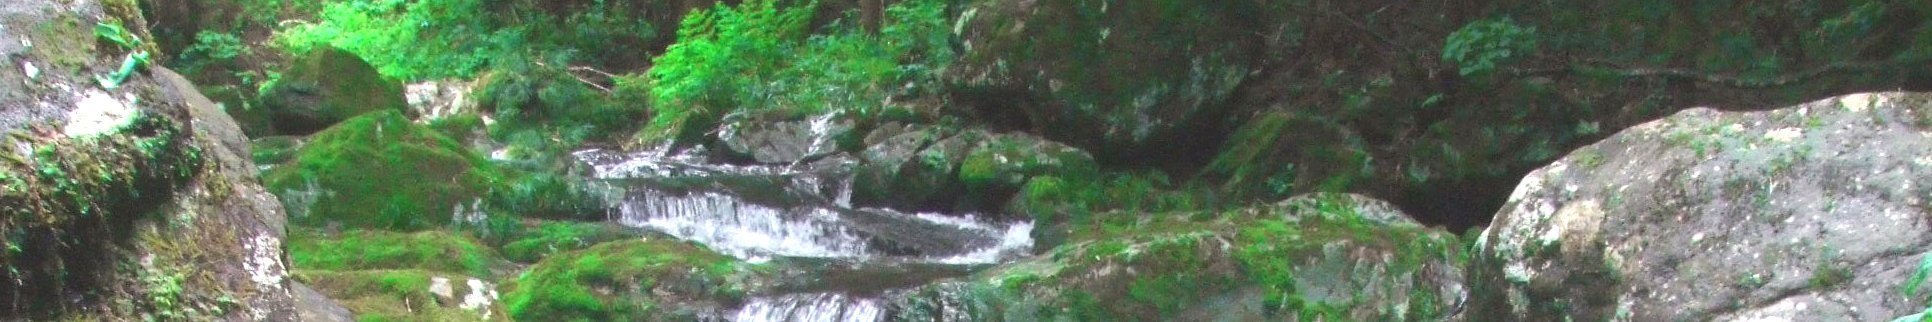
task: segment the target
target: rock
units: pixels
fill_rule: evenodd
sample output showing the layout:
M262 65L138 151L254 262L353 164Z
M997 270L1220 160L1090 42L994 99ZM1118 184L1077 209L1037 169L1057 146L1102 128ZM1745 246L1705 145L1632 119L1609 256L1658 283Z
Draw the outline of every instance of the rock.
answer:
M298 282L291 282L291 294L294 298L296 310L301 321L314 322L351 322L356 321L352 312L305 284Z
M265 108L274 128L274 133L286 135L305 135L319 131L334 124L365 113L389 110L411 112L400 85L386 79L370 64L354 54L340 48L328 47L314 50L295 63L276 81L268 86L261 95L261 108Z
M408 106L416 115L420 115L427 119L438 119L460 114L478 112L476 102L469 98L471 91L476 87L474 83L458 80L445 80L414 83L407 85L405 95Z
M1260 42L1250 40L1252 28L1261 26L1258 6L1247 2L1199 2L1179 0L1113 0L1098 4L1060 1L1000 0L983 2L964 11L956 28L964 51L944 76L956 98L989 114L1026 115L1027 125L1048 137L1113 158L1145 157L1143 149L1186 148L1174 145L1201 130L1221 128L1231 107L1228 100L1255 67L1254 62L1261 52Z
M1932 95L1917 93L1881 93L1848 95L1770 111L1728 113L1699 108L1630 128L1575 152L1525 177L1481 238L1471 266L1471 283L1476 287L1471 321L1510 320L1652 321L1695 320L1883 321L1925 309L1925 297L1903 297L1902 286L1931 250L1932 228L1924 224L1932 209Z
M312 284L319 293L337 299L360 320L410 321L510 321L497 301L499 297L495 284L477 278L451 273L409 269L392 270L361 270L349 271L297 270L296 277Z
M584 250L553 255L534 265L503 293L504 304L515 320L581 320L604 321L623 319L646 320L697 320L701 317L716 317L726 308L735 306L745 297L749 267L741 262L701 247L677 241L657 239L631 239L600 244Z
M1038 321L1061 320L1124 321L1268 321L1301 319L1355 321L1410 320L1448 320L1460 312L1466 296L1459 260L1462 246L1454 235L1423 227L1393 211L1387 203L1352 195L1309 195L1275 205L1202 216L1187 214L1162 214L1144 218L1139 227L1126 233L1082 232L1075 241L1045 254L993 268L966 279L938 283L890 295L887 313L894 320L923 321Z
M501 171L488 161L441 134L406 119L399 111L380 111L351 119L312 136L288 164L277 167L264 175L264 183L288 205L292 222L308 225L340 224L353 228L375 228L413 230L435 227L455 221L456 210L466 205L471 210L494 184L503 181Z
M176 74L157 66L143 66L118 86L101 86L94 73L118 70L129 50L153 50L145 44L125 47L98 39L91 31L98 22L126 21L135 37L148 39L132 2L64 2L28 0L0 4L0 77L0 146L0 178L0 256L0 303L0 320L140 320L144 318L176 320L287 321L296 318L282 252L284 210L256 182L245 139L235 124Z
M805 161L809 158L820 158L838 152L839 148L836 138L852 130L853 122L834 113L803 120L767 120L755 118L731 121L723 126L718 139L725 150L760 163L771 164L788 164Z
M1017 192L1019 187L1032 177L1048 175L1083 174L1093 172L1097 167L1093 158L1083 150L1034 136L1016 133L993 133L981 130L961 130L944 127L889 124L872 131L864 142L869 146L861 154L860 164L854 170L854 204L918 211L997 212Z
M466 235L437 230L408 233L373 230L354 230L331 235L311 233L296 233L291 236L287 244L289 261L295 269L342 271L391 269L411 269L458 274L486 278L494 277L504 261L486 246Z

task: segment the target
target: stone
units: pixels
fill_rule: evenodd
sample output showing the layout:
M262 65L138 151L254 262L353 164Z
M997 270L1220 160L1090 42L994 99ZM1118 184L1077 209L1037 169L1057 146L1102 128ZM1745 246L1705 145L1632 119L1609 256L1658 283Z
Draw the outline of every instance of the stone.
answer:
M369 112L391 110L410 113L401 85L385 78L371 65L355 54L339 48L327 47L315 49L297 61L275 81L264 89L260 98L260 107L265 109L276 134L289 135L306 135L326 128L338 122Z
M1417 224L1385 202L1356 195L1322 194L1301 196L1276 204L1213 214L1152 214L1124 232L1079 231L1071 242L1043 254L990 268L967 278L944 281L888 295L888 320L925 321L1271 321L1309 319L1336 321L1449 320L1461 313L1467 294L1460 262L1462 245L1456 236Z
M1471 320L1671 321L1684 320L1883 321L1924 310L1927 298L1903 296L1905 283L1931 249L1932 229L1922 222L1932 214L1932 118L1932 95L1917 93L1870 93L1850 95L1762 112L1722 112L1700 107L1630 128L1574 152L1525 177L1481 237L1470 270L1475 292Z

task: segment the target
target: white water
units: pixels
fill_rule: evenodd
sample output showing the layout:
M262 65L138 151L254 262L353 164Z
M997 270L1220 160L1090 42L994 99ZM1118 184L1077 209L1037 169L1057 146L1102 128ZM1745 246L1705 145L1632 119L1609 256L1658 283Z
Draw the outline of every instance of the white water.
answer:
M651 228L683 239L702 243L719 252L750 261L761 262L774 256L851 258L870 256L865 239L841 226L833 225L840 221L836 213L823 208L800 211L788 211L748 203L733 197L710 192L681 196L670 196L659 194L634 195L620 206L620 222L627 226Z
M687 157L666 157L658 153L617 154L601 151L582 151L578 156L593 164L598 178L615 179L694 177L721 175L784 176L789 190L823 197L822 205L785 208L757 204L726 193L704 191L676 194L644 190L631 191L621 205L618 219L623 225L657 230L685 240L701 243L719 252L753 262L762 262L778 256L855 259L865 260L883 256L870 249L875 240L840 216L850 207L852 178L807 172L779 166L739 166L700 164ZM946 264L992 264L1025 255L1032 245L1032 222L998 223L973 216L925 213L905 214L884 210L868 209L870 213L968 233L983 239L971 243L985 245L947 254L934 254L898 260ZM849 296L841 293L800 293L753 296L729 320L740 322L795 321L869 322L882 320L885 306L881 299Z
M879 299L857 298L833 293L819 293L815 294L796 294L780 296L753 298L730 320L737 322L822 321L862 322L879 321L883 318L884 305Z

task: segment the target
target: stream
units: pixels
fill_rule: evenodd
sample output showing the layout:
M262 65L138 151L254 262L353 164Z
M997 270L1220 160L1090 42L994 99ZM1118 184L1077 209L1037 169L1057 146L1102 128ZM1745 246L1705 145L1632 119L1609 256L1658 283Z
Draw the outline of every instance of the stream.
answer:
M1026 255L1032 244L1030 222L995 222L969 214L909 213L851 206L851 164L785 165L729 165L705 163L701 158L646 152L623 152L594 149L577 152L576 157L592 167L594 177L624 190L619 210L612 220L628 226L657 231L753 263L776 263L793 269L801 282L788 283L763 294L752 294L740 308L722 319L743 322L774 321L881 321L885 312L883 294L913 288L940 279L964 276L976 270Z

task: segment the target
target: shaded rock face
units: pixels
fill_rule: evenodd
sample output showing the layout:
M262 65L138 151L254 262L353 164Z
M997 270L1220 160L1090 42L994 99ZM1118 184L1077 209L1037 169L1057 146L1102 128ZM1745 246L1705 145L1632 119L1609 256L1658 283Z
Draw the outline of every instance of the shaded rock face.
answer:
M142 46L127 48L96 39L92 31L96 22L141 24L132 2L99 2L10 1L0 5L0 61L0 126L0 187L0 246L9 250L0 254L0 304L0 320L24 319L137 320L145 318L186 320L295 320L282 254L283 215L281 206L256 183L246 144L237 125L178 75L159 67L145 67L118 86L102 86L95 76L115 72L129 50L152 50ZM137 28L133 37L149 38Z
M853 200L855 204L909 210L934 211L998 212L1028 179L1039 176L1095 172L1098 167L1093 157L1085 151L1061 143L1022 133L993 133L981 130L964 130L932 126L889 124L873 130L864 140L867 147L859 156L859 164L854 171Z
M1625 130L1528 175L1481 238L1471 269L1476 292L1472 320L1678 321L1699 320L1884 321L1926 308L1923 298L1907 298L1899 292L1932 244L1932 139L1932 95L1913 93L1878 93L1849 95L1766 112L1728 113L1696 108Z
M1147 229L1122 235L1086 234L1046 254L998 266L968 278L938 283L891 295L886 314L896 321L1267 321L1296 320L1367 321L1406 320L1424 321L1452 319L1461 312L1466 296L1460 260L1461 247L1455 236L1420 226L1387 203L1360 195L1305 195L1275 205L1228 212L1209 220L1181 218L1216 217L1169 213L1142 220Z
M976 106L988 115L1026 115L1024 126L1050 137L1105 155L1131 157L1134 152L1149 148L1182 149L1194 146L1177 142L1213 142L1208 130L1220 127L1229 109L1228 98L1255 67L1251 63L1261 51L1250 30L1259 24L1256 6L1247 2L1219 1L1135 0L1091 2L1003 0L986 2L963 11L958 30L964 52L945 77L957 98Z
M273 133L289 135L307 135L352 117L374 111L393 110L410 112L401 85L383 78L373 66L354 54L338 48L330 47L316 49L294 64L282 77L263 92L261 105L272 123Z

